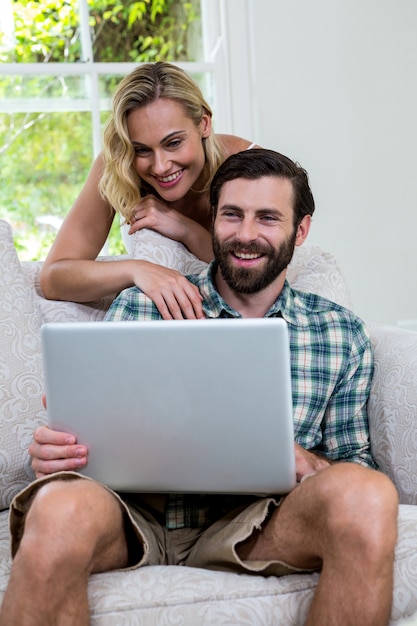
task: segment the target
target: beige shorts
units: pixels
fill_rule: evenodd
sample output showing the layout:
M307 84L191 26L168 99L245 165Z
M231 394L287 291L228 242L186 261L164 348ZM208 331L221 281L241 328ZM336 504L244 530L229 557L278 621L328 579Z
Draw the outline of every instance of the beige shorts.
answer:
M248 505L232 511L208 527L203 529L185 528L172 530L166 529L161 516L143 503L138 495L131 498L123 496L102 485L106 489L111 492L121 505L125 519L125 532L129 550L129 566L124 569L133 569L147 565L179 565L216 570L279 576L302 571L279 561L242 561L237 554L236 546L250 537L256 529L260 529L268 517L280 504L280 499L262 498L256 499ZM16 554L24 530L25 516L38 489L44 484L53 480L90 479L73 472L61 472L33 482L15 497L12 503L10 513L10 526L12 537L12 555Z

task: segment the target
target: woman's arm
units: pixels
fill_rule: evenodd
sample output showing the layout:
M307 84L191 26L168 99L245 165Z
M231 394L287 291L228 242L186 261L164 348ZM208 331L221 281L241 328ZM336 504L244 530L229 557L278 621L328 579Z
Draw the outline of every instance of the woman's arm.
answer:
M100 155L94 163L82 191L62 224L50 251L43 265L40 277L42 291L47 299L71 300L81 302L90 301L118 290L130 284L127 278L122 279L125 268L117 269L109 280L103 280L106 273L99 263L94 262L106 241L115 213L98 191L98 183L102 170L102 159Z
M153 299L163 317L167 319L180 319L184 317L203 317L199 290L178 272L146 261L130 260L99 262L95 260L104 245L115 213L101 196L98 190L98 183L102 168L102 158L98 157L91 170L84 187L61 227L41 271L41 288L46 298L79 302L89 302L110 294L116 294L125 288L136 285Z

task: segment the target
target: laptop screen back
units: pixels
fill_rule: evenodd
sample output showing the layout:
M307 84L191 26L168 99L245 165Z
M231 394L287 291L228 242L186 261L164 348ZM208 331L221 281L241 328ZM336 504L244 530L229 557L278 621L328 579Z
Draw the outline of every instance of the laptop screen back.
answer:
M268 319L235 319L131 322L48 323L42 327L42 337L48 418L51 427L73 433L89 447L89 464L83 472L119 491L198 493L245 493L252 494L285 493L295 485L295 470L290 362L287 326L282 318Z

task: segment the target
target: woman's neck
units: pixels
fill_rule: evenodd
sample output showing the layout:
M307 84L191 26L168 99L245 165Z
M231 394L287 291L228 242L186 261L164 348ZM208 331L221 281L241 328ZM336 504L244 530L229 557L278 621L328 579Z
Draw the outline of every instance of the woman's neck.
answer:
M209 203L208 192L201 193L190 190L186 196L177 201L170 203L169 206L183 215L192 219L201 225L209 231L211 228L211 213Z

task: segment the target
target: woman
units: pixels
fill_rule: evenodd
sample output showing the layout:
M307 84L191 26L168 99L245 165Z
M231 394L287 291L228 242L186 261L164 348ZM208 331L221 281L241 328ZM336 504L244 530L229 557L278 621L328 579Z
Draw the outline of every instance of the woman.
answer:
M132 259L102 264L95 260L106 239L116 212L120 213L129 226L129 235L143 228L149 228L182 243L201 260L208 261L212 258L210 227L211 221L208 193L210 181L220 163L231 154L252 147L246 140L230 135L215 135L212 130L212 112L195 82L181 69L168 63L143 64L122 80L114 96L112 113L104 133L104 149L93 165L83 189L60 229L42 269L41 287L46 298L88 302L136 284L152 299L165 319L195 318L203 316L199 291L178 272L146 261Z

